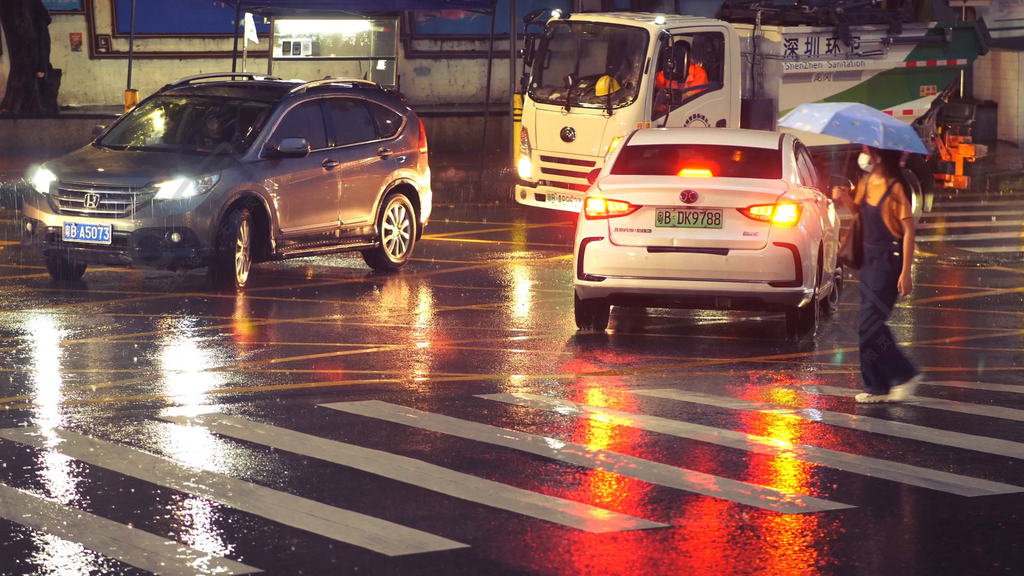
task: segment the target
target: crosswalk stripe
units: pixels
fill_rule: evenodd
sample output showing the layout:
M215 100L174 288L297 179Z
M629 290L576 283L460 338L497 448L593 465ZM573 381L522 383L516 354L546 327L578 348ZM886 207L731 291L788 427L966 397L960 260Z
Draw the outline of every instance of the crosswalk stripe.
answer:
M0 438L28 445L41 450L49 449L84 462L155 484L208 499L286 525L391 556L464 548L466 545L366 515L334 507L213 472L195 469L143 451L64 430L47 431L45 438L38 428L0 429ZM50 443L54 439L59 439L60 443Z
M1024 228L1024 220L1018 219L1013 220L964 222L935 222L919 223L915 225L915 230L936 229L978 228Z
M415 459L317 437L240 418L219 414L207 414L197 417L166 417L162 419L175 423L200 425L222 435L346 466L458 498L544 520L593 533L600 533L666 527L665 525L576 502L537 493L454 471Z
M1024 252L1024 244L1013 244L1015 245L1001 246L975 247L962 247L961 249L972 252L979 253L1011 253Z
M1024 459L1024 444L1005 440L978 436L870 417L812 409L798 409L760 402L672 389L646 389L633 391L639 395L695 403L737 410L767 412L850 429L886 435L951 447L1020 459Z
M921 243L944 242L952 240L969 241L994 240L1003 239L1024 238L1024 231L1017 232L1001 232L987 233L965 234L945 235L917 236L917 242Z
M793 459L874 477L969 497L1023 492L1024 488L838 451L809 445L795 444L772 438L663 418L579 404L564 400L524 393L481 395L481 398L527 407L607 421L611 419L615 424L777 457Z
M655 484L688 491L783 513L802 513L851 508L852 506L811 497L671 466L606 450L594 450L583 445L454 418L378 401L361 401L326 404L322 406L341 411L522 451L591 469L605 471Z
M960 388L964 388L974 390L991 391L1024 394L1024 385L1013 385L989 383L983 383L960 381L929 381L921 384L929 386L939 386Z
M923 220L934 218L957 217L971 217L975 216L979 217L1002 216L1020 216L1024 213L1024 209L1020 210L1006 210L984 211L950 211L934 210L930 212L923 213L920 218Z
M209 554L188 546L82 511L0 483L0 518L73 542L134 567L164 576L233 575L256 573L263 571L238 562Z
M915 396L906 402L906 404L947 411L1010 420L1024 422L1024 411L1005 407L961 402L943 399ZM832 386L816 385L798 387L804 392L844 397L854 397L860 390Z
M1019 206L1024 208L1024 201L1020 200L1000 200L996 201L984 201L962 202L942 202L941 207L966 207L983 208L991 206Z

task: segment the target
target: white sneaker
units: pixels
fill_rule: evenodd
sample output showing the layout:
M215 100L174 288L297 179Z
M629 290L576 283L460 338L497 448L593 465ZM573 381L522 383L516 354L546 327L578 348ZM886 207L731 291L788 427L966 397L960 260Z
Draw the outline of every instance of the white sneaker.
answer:
M893 399L899 401L908 399L915 394L918 386L923 379L923 374L918 374L902 384L897 386L892 387L889 395L893 397Z
M879 395L867 393L860 393L855 396L855 401L858 403L868 404L873 403L884 403L893 401L891 394L887 394Z

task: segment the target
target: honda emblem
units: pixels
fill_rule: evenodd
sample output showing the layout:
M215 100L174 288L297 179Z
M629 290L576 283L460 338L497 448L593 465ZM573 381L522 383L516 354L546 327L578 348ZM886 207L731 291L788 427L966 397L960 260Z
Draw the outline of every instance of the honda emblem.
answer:
M94 209L98 208L101 199L99 194L95 193L87 193L84 197L84 208L89 209Z

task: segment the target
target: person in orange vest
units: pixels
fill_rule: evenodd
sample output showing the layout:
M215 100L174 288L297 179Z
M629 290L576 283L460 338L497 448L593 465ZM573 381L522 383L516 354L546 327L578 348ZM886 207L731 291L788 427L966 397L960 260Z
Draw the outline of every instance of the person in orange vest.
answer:
M670 80L663 69L657 73L655 80L657 90L671 89L676 90L681 90L687 87L705 85L709 83L708 74L702 66L689 58L689 65L685 77L685 82L681 83L684 77L682 69L673 72ZM672 60L680 65L690 51L689 42L682 40L674 42ZM705 90L706 88L688 92L683 96L684 100Z

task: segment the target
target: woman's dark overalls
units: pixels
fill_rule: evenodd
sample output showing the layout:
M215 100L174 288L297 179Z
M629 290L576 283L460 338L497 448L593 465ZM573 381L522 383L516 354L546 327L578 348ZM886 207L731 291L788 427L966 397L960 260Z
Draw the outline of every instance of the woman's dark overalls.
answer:
M898 282L903 265L901 240L894 237L883 221L882 212L893 185L891 183L877 206L869 205L866 193L860 204L860 216L863 229L863 262L860 274L861 303L860 308L860 362L865 391L874 395L887 395L892 385L902 384L918 374L918 370L897 346L894 336L885 323L893 310L898 297Z

